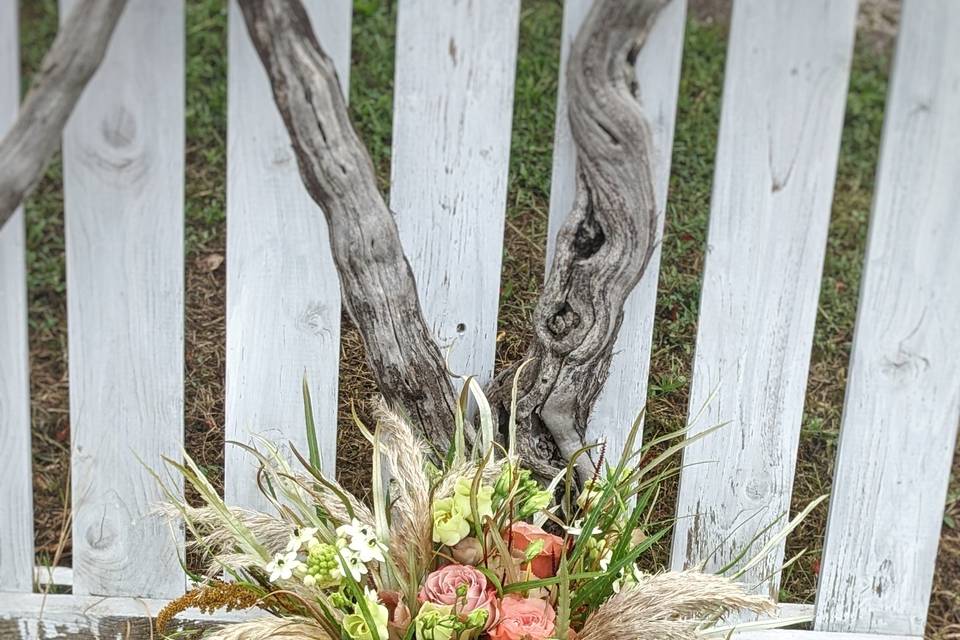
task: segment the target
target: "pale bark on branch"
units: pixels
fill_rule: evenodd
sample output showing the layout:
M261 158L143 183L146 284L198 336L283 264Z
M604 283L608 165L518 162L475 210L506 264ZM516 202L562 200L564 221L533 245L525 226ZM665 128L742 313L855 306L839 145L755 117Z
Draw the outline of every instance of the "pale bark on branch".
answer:
M0 228L8 220L42 175L48 162L60 145L63 129L85 87L102 61L112 34L128 0L79 0L60 29L37 74L12 127L0 143Z
M543 478L552 475L582 444L587 420L606 377L628 294L642 277L655 247L656 211L650 162L651 136L638 102L634 66L637 54L665 0L597 0L573 45L567 73L570 125L577 148L577 196L572 210L559 232L552 270L534 317L535 337L521 381L518 422L518 448L526 463ZM275 100L293 143L306 188L324 211L347 309L362 335L371 367L386 401L407 411L440 448L449 443L453 397L440 353L422 316L412 272L404 256L394 220L378 190L370 157L351 125L332 63L320 48L300 0L239 0L250 35L268 74ZM500 374L488 391L501 416L508 410L514 367ZM589 463L580 468L589 474Z
M613 349L622 322L625 300L644 274L655 247L657 214L651 166L652 137L638 100L634 62L666 0L600 0L593 5L571 49L566 76L570 125L577 152L576 195L572 210L558 232L556 250L549 275L534 316L535 337L526 357L532 361L522 372L518 405L518 447L523 458L543 477L551 477L583 445L587 421L608 374ZM509 409L511 387L517 366L504 370L491 385L490 396L502 415ZM579 458L581 476L591 473L590 455Z
M318 44L300 0L239 0L248 31L269 77L275 101L291 139L304 185L325 214L333 257L339 275L344 304L363 339L368 361L378 382L380 392L391 406L403 408L421 426L430 442L443 454L450 443L454 397L443 359L420 309L413 273L404 254L395 221L379 191L371 159L350 121L333 63Z

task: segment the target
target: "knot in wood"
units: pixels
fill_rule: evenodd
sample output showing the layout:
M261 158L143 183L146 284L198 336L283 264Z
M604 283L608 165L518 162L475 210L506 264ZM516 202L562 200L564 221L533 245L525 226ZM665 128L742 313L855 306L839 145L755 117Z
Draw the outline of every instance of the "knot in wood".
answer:
M577 227L573 241L573 248L576 255L581 259L586 259L591 257L598 252L605 242L605 233L601 225L593 214L593 209L591 204L586 216Z
M132 146L137 134L137 125L135 117L131 112L122 106L117 106L101 121L101 132L106 143L112 148L120 149Z
M570 331L579 326L581 318L567 302L563 302L550 316L547 321L547 326L553 336L557 338L561 338L567 335Z

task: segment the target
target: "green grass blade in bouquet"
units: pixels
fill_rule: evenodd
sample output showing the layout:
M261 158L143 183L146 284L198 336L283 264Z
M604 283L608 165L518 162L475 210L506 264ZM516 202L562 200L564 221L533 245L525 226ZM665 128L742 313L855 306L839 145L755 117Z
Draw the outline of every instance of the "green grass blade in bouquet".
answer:
M302 391L304 407L306 439L308 445L309 463L308 469L317 473L321 473L323 468L321 452L319 448L315 421L314 417L312 401L306 376L305 374L302 383Z

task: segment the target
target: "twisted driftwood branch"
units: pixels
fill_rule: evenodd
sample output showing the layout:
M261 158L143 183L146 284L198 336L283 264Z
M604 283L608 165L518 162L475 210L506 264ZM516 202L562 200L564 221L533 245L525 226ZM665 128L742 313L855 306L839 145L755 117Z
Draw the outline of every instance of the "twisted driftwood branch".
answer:
M250 36L270 79L275 100L291 139L305 186L326 217L333 257L338 271L344 303L361 336L381 393L390 405L403 407L422 428L438 450L445 451L450 442L454 397L442 356L421 313L414 277L402 249L395 221L378 190L370 156L352 127L333 63L319 46L300 0L239 0Z
M577 152L576 197L570 213L559 231L551 270L534 316L535 339L526 356L533 361L522 371L518 408L518 444L521 455L542 477L551 477L583 443L587 420L609 371L613 348L622 322L625 301L645 271L655 247L656 211L650 155L653 141L637 98L635 60L665 0L600 0L593 5L571 49L566 75L571 129ZM496 401L502 417L509 410L510 389L517 366L502 372L490 387L491 402ZM589 459L582 457L580 471L590 473Z
M103 59L112 33L126 5L126 0L80 0L76 4L58 33L22 105L15 123L0 143L0 228L4 225L41 176L48 162L60 144L63 129L83 90Z
M528 355L534 362L523 371L519 406L519 449L528 464L542 476L551 476L582 443L587 419L605 379L622 318L624 302L644 272L654 248L656 212L649 155L651 137L637 101L633 62L665 0L600 0L594 4L572 48L567 74L571 126L578 153L577 195L574 207L559 233L553 267L534 317L536 337ZM403 253L395 223L378 190L370 157L350 124L333 65L316 41L300 0L239 0L248 29L269 77L277 104L293 143L304 184L325 213L346 306L362 335L371 367L388 403L405 408L423 427L428 438L441 448L449 444L453 398L444 364L420 309L413 276ZM489 390L502 415L508 410L514 367L500 374Z

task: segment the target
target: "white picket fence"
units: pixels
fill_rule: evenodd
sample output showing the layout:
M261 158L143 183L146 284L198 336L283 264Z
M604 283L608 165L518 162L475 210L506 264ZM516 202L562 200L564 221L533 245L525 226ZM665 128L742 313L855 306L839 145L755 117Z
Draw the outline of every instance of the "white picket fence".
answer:
M134 453L156 468L162 455L176 456L183 439L184 0L131 0L114 36L106 60L84 95L64 135L74 568L52 578L70 577L72 594L43 597L35 592L23 219L18 213L0 234L0 635L18 638L120 636L128 619L155 611L187 586L175 554L184 542L146 513L161 495ZM855 28L856 0L735 0L732 18L690 406L693 413L718 389L696 429L727 421L731 424L686 451L672 555L674 568L690 566L718 550L707 566L722 564L790 501ZM813 631L754 632L746 635L809 638L829 632L920 637L924 628L947 483L960 414L960 43L960 4L954 0L908 0L904 5L887 111ZM492 375L520 1L399 0L390 202L418 283L424 310L454 370ZM230 5L229 27L226 437L243 440L264 429L303 445L300 377L310 377L327 466L334 462L340 298L322 215L303 189L290 145L236 6ZM611 373L588 430L617 444L645 398L660 253L628 302ZM655 178L662 233L685 20L685 0L672 0L658 20L637 65L643 107L655 135ZM307 0L313 24L348 84L351 0ZM0 0L0 124L14 119L19 95L16 1ZM572 203L574 158L560 85L550 216L553 233ZM238 451L226 451L225 495L234 504L258 505L251 464ZM784 560L783 544L744 578L776 595L778 579L769 577ZM562 56L589 8L589 0L565 1ZM810 613L810 606L785 604L781 615Z

